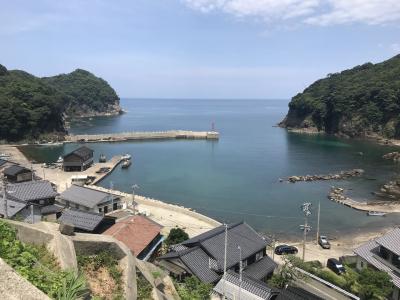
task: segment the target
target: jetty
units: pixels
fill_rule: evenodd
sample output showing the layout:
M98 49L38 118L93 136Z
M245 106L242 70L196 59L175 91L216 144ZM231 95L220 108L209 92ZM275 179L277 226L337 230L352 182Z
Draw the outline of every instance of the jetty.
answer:
M65 142L68 143L84 142L88 143L93 142L118 142L136 140L155 140L178 139L185 139L192 140L196 139L217 140L219 139L219 132L215 131L196 131L174 130L168 131L139 132L138 131L117 133L99 134L66 135Z
M362 176L365 170L361 169L351 169L353 170L341 171L342 172L336 174L318 175L293 176L288 177L286 181L291 183L302 182L307 182L325 180L341 180L346 179L351 177L355 177ZM282 178L280 181L283 182Z

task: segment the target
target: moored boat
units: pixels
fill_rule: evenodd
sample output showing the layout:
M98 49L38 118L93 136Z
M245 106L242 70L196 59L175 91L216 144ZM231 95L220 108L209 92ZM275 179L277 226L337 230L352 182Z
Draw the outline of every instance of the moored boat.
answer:
M122 167L123 168L127 168L132 164L131 160L125 160L124 162L123 160Z
M106 156L103 154L101 154L99 158L99 163L105 163L106 161Z
M56 163L63 163L63 157L61 156L59 156L58 161L57 159Z
M126 154L122 155L121 159L122 157L122 160L130 160L131 159L131 155L129 154Z
M384 216L388 213L383 212L375 211L368 211L367 214L369 216Z

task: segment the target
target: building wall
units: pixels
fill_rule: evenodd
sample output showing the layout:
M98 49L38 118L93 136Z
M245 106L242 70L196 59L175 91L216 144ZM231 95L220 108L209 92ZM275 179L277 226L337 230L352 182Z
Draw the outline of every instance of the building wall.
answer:
M32 172L26 172L28 173L24 173L17 175L17 182L31 181L32 179Z
M30 205L21 210L14 218L14 219L19 220L26 223L36 223L41 221L41 215L40 208L36 206L32 205Z

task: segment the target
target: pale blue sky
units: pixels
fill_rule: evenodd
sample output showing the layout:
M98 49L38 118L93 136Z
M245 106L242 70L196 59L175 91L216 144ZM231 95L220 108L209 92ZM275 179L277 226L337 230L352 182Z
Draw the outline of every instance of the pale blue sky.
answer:
M38 76L45 76L69 72L77 68L86 69L107 80L121 97L188 98L289 98L317 79L331 73L369 61L378 62L400 53L400 1L396 0L154 0L128 0L124 1L90 0L55 1L51 0L0 0L0 63L11 69L23 69Z

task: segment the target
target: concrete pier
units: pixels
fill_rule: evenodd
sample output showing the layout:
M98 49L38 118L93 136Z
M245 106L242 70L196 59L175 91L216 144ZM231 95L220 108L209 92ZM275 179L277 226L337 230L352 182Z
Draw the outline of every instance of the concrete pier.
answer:
M169 131L142 132L134 132L112 133L107 134L79 135L69 135L65 137L65 142L117 142L135 140L152 140L175 139L200 139L215 140L219 139L219 133L215 131L194 131L174 130Z

